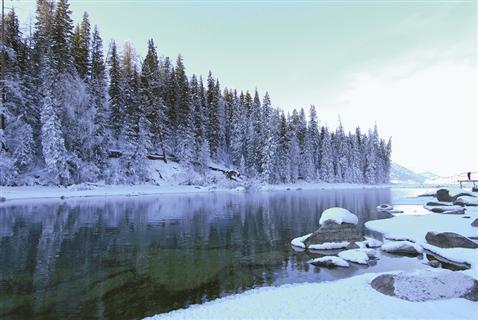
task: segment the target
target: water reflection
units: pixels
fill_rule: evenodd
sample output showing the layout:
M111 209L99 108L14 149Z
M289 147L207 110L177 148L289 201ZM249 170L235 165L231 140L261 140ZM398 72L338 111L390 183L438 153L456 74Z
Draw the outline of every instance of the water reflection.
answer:
M189 195L167 195L127 198L89 199L58 201L7 202L0 206L0 318L7 318L138 318L175 309L260 286L306 281L319 281L339 278L362 272L358 266L344 271L322 271L306 263L310 254L296 253L288 246L291 238L316 230L322 210L334 206L344 207L358 215L360 226L366 221L381 218L375 209L378 204L390 202L390 190L336 190L332 191L295 191L251 194L221 193Z

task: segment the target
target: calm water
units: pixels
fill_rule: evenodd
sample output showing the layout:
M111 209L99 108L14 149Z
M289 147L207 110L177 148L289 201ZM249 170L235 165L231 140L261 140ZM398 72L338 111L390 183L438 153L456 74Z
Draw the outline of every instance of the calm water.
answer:
M347 190L268 192L252 194L228 193L131 197L100 199L96 198L75 200L42 200L4 203L0 207L0 319L46 318L82 318L133 319L169 311L257 287L302 282L316 282L348 277L359 273L424 267L421 259L383 255L376 264L367 267L354 265L350 268L330 270L317 268L306 263L309 259L318 255L294 251L289 245L291 238L317 230L320 213L327 208L335 206L344 207L357 214L360 222L387 217L376 212L376 205L391 202L393 190Z

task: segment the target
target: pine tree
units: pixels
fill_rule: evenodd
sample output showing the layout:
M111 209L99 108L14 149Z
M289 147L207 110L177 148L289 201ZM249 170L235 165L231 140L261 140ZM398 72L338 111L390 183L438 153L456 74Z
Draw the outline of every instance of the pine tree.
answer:
M73 27L73 22L71 18L71 12L69 8L68 0L58 0L55 11L53 21L51 38L52 62L56 71L62 75L67 74L72 72L72 59L70 55L71 39Z
M214 79L212 76L211 72L209 72L207 83L207 93L208 115L208 140L210 144L211 158L217 161L218 152L220 144L220 115L219 96L220 92L217 92L218 88Z
M87 13L85 11L82 21L81 26L77 25L74 30L72 37L72 44L71 53L73 57L73 61L78 74L83 80L87 80L87 77L90 71L91 60L90 57L90 25Z
M145 109L146 117L150 135L150 139L154 150L160 149L163 155L165 162L166 160L166 152L164 142L164 136L163 129L165 126L164 116L165 112L165 108L164 103L161 97L161 85L159 65L159 60L156 52L156 48L152 39L148 40L148 51L142 66L141 75L141 94L142 104Z
M320 175L320 180L327 182L334 182L334 175L333 154L331 136L327 128L322 126L321 130L321 134L320 139L321 143L320 148L320 169L319 167Z
M42 129L41 132L42 150L47 170L50 174L54 183L61 185L68 185L70 182L70 174L67 162L68 156L64 141L60 120L57 113L60 107L59 103L55 96L55 82L54 71L47 68L44 69L44 80L43 92L45 93L42 101L41 118ZM48 60L49 55L43 58ZM49 62L43 65L48 66Z
M89 82L89 86L91 94L91 99L95 111L94 124L94 138L93 149L94 161L103 172L107 164L108 154L108 147L111 141L110 142L108 119L107 92L107 86L106 73L103 54L103 44L97 27L95 26L92 37L91 48L91 70Z
M181 55L179 55L176 62L175 73L176 103L178 131L177 138L177 144L175 150L175 154L183 163L190 164L193 160L194 149L193 142L193 130L192 132L193 121L191 109L191 102L189 84L185 71L185 69Z
M125 100L123 88L125 84L120 64L120 58L117 49L116 43L113 40L110 47L109 72L110 81L109 86L109 103L111 111L110 112L110 121L113 137L117 141L123 129L124 119L124 112Z

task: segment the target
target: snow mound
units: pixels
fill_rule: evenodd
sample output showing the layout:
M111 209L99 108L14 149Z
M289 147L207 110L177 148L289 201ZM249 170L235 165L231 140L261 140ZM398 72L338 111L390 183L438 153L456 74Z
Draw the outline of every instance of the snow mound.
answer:
M340 267L350 267L349 263L345 260L339 257L333 256L326 256L318 258L317 258L310 261L308 262L315 265L332 265Z
M311 233L309 234L295 238L291 241L291 245L299 248L303 248L305 249L306 247L304 242L313 234Z
M382 250L388 252L403 252L408 250L412 248L418 253L422 253L423 252L423 248L421 245L414 243L410 241L391 241L382 245Z
M355 224L355 226L358 222L358 217L346 209L338 207L334 207L328 209L324 211L323 212L319 221L321 225L327 221L333 221L338 224L346 223Z
M369 255L362 249L349 249L351 250L346 250L339 253L338 256L343 259L348 261L353 262L360 264L367 264L370 259Z
M350 243L349 241L344 241L340 242L327 242L319 244L315 244L309 245L309 247L308 248L312 250L330 250L346 248Z

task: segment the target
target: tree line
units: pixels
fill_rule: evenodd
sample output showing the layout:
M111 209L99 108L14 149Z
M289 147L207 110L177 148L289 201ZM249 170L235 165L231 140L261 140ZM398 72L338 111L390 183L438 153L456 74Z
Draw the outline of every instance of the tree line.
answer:
M158 154L165 160L172 158L191 170L205 174L211 162L231 167L250 179L272 183L295 182L300 179L311 181L365 183L389 183L391 142L380 138L376 127L363 133L358 126L354 132L345 132L341 122L334 131L319 123L315 107L311 106L307 115L303 108L287 114L272 105L268 92L261 98L258 92L240 91L221 87L219 80L209 73L206 79L196 75L187 76L181 54L175 61L158 55L154 41L149 39L146 56L140 60L131 43L126 42L121 50L113 40L105 57L102 39L97 26L91 27L87 12L83 16L81 23L74 25L67 0L38 0L34 32L30 35L22 35L17 17L13 9L5 16L4 39L1 53L5 80L2 87L3 98L0 110L0 185L26 185L40 182L62 185L103 180L107 183L139 183L148 181L151 163L147 155Z

